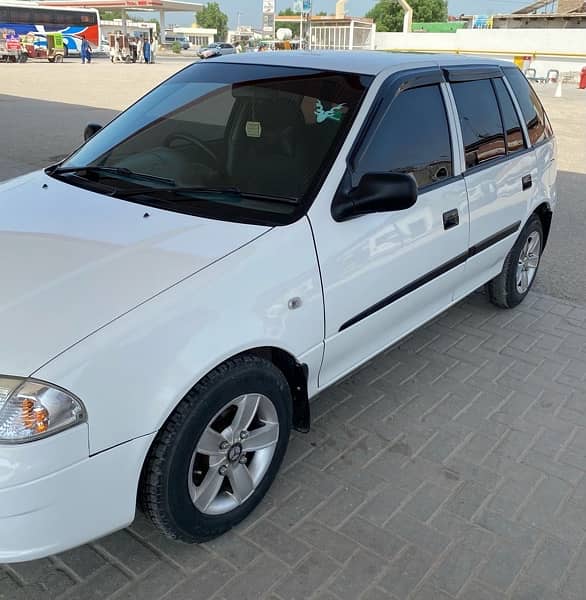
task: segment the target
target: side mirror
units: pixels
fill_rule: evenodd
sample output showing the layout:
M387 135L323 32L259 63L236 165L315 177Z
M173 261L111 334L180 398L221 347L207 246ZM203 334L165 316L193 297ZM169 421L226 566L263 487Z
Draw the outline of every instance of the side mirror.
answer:
M87 141L89 139L102 128L102 125L93 123L90 123L85 127L84 132L84 141Z
M366 173L361 178L357 187L351 187L351 175L347 172L336 194L332 207L332 215L335 221L341 222L362 215L379 212L385 212L405 210L413 206L417 198L417 184L414 178L410 175L402 173Z

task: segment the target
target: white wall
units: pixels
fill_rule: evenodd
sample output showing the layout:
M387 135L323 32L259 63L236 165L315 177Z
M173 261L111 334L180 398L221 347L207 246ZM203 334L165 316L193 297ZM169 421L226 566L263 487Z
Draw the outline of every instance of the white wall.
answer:
M462 29L454 33L399 33L377 32L375 42L378 50L406 50L457 53L477 53L512 60L515 55L531 56L532 60L525 65L535 68L538 76L545 76L548 69L555 68L561 72L580 71L586 64L586 29L512 29L480 30Z

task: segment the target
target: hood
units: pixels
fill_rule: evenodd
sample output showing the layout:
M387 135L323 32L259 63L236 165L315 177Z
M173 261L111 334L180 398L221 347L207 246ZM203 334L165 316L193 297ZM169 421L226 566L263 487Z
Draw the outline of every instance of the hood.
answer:
M128 202L81 189L48 177L43 171L0 184L0 254L2 258L0 309L0 374L28 376L53 357L122 314L246 244L270 229L269 227L226 222L179 214Z

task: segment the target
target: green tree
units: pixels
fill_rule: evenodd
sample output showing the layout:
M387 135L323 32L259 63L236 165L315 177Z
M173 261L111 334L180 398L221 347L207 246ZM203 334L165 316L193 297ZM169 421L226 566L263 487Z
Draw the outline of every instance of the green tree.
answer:
M217 29L216 41L222 41L226 39L228 28L228 16L220 10L220 5L216 2L211 2L202 8L202 10L195 15L197 23L200 27Z
M299 23L283 22L279 22L279 16L298 16L301 14L299 12L295 12L290 8L286 8L288 9L281 10L275 18L275 26L277 30L282 27L290 29L292 31L293 37L299 37L300 27Z
M122 19L122 9L115 9L111 10L109 9L99 9L100 19L110 21L116 19Z
M365 15L375 21L377 27L377 31L402 31L404 13L399 3L395 0L378 0L377 4ZM413 9L413 21L418 22L443 22L447 20L447 0L411 0L410 4Z

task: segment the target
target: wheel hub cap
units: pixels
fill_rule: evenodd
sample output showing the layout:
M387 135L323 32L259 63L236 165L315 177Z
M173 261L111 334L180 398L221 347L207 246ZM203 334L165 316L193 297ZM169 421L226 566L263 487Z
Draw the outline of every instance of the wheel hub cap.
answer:
M241 443L237 443L232 445L228 451L227 456L228 461L232 463L238 462L242 454L243 450Z

